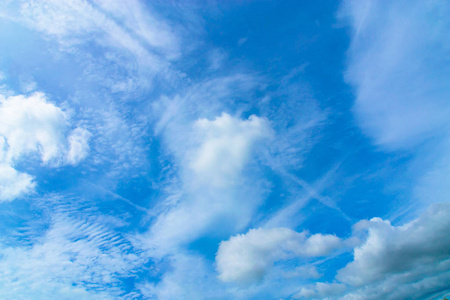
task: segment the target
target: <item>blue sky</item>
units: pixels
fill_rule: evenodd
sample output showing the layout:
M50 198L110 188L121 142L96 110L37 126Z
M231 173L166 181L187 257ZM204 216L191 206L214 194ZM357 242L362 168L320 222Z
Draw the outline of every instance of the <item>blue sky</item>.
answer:
M414 1L140 1L136 0L6 1L0 7L0 298L25 299L437 299L450 295L450 40L450 4L445 0Z

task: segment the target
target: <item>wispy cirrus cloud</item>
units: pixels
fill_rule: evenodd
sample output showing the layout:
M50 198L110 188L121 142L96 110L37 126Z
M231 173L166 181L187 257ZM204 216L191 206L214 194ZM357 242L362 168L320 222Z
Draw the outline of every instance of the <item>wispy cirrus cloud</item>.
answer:
M349 54L346 80L355 87L356 97L354 109L360 125L364 131L372 137L375 143L388 149L409 149L431 138L448 133L448 118L450 111L447 99L449 89L447 83L449 76L448 64L443 63L449 59L448 51L450 44L446 32L449 25L447 16L449 8L445 1L434 1L430 2L412 1L406 7L400 2L396 3L367 1L343 1L341 15L349 20L353 31Z
M145 48L160 50L163 56L177 56L179 45L176 35L163 18L157 16L155 12L150 13L149 6L137 1L130 1L125 8L117 1L99 1L89 2L81 0L64 2L56 1L37 2L33 1L22 1L15 3L5 3L2 8L3 17L9 18L15 21L24 23L33 29L38 30L52 37L56 37L63 47L68 47L67 50L95 39L97 43L120 48L130 52L143 62L147 61L157 69L159 63L154 54Z
M81 68L83 79L77 78L81 85L86 85L77 92L88 89L90 83L114 93L133 100L142 91L152 91L155 86L166 89L177 85L183 81L184 73L172 67L172 62L178 59L182 53L195 44L195 39L186 37L197 35L178 24L183 21L187 21L182 18L169 21L166 17L158 12L157 5L130 0L125 7L121 1L88 1L80 0L63 2L57 1L25 1L7 2L0 5L0 17L13 23L35 32L47 45L50 57L57 62L69 57L78 62L67 74ZM188 18L195 19L195 14L188 5L180 7L174 5L173 13L182 9ZM185 45L189 38L189 48ZM97 49L94 54L91 49Z
M450 78L450 70L448 65L450 41L446 33L450 25L447 15L450 9L446 1L433 1L429 2L413 1L406 6L400 3L365 1L343 1L340 13L343 18L349 20L352 31L351 44L348 53L348 65L345 75L346 79L354 88L356 97L353 110L361 128L382 150L399 154L410 153L414 158L409 165L409 181L415 183L410 185L412 196L407 209L402 212L397 212L398 217L405 213L408 209L412 211L418 207L425 208L429 202L448 201L449 186L441 181L448 179L449 167L449 149L450 129L449 125L450 109L448 98L450 91L447 83Z
M135 273L140 271L147 258L137 251L120 231L121 227L126 226L126 222L117 217L104 215L92 205L89 201L57 195L47 195L46 198L36 199L35 205L43 208L45 217L41 221L42 232L38 237L31 229L32 236L20 238L30 238L33 243L11 246L11 240L19 237L13 235L8 237L7 244L3 244L0 251L2 255L0 277L0 296L5 297L16 297L42 299L47 299L51 297L59 297L67 299L88 299L93 297L100 299L113 299L119 297L132 296L133 288L123 284L122 278L135 278ZM36 227L36 222L23 225Z

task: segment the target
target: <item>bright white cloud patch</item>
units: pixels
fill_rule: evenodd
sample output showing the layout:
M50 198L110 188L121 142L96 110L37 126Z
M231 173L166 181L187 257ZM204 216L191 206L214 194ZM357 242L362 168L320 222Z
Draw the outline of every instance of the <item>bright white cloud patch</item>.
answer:
M450 203L435 204L425 213L415 220L402 226L392 226L389 222L376 218L369 221L362 221L355 225L356 230L368 230L368 236L365 242L354 250L354 261L338 272L337 279L344 283L359 287L363 290L371 284L384 287L384 292L381 288L377 297L373 296L369 299L378 299L382 298L399 299L383 293L395 292L396 286L401 285L403 293L410 289L409 295L425 295L438 287L444 288L448 281L442 279L450 277L450 224Z
M223 230L239 228L246 225L255 208L256 202L252 200L254 191L250 190L244 182L245 180L241 173L243 169L250 161L252 156L255 152L256 144L270 134L270 127L265 119L253 115L247 120L238 119L227 114L223 114L212 120L200 119L193 123L193 133L186 133L190 140L183 139L185 145L176 145L180 148L184 147L180 164L184 167L181 171L182 191L177 197L181 197L182 201L160 216L151 228L152 239L157 239L162 248L168 244L180 244L188 242L209 230L211 225L222 223Z
M190 164L191 168L198 179L214 186L226 186L232 184L237 177L236 176L242 169L248 159L252 147L256 141L268 136L271 132L266 120L251 115L248 120L241 120L234 118L227 114L221 114L223 115L213 120L203 119L198 120L194 126L201 142L200 146L196 149Z
M33 181L33 177L27 174L19 172L9 165L0 163L0 201L10 201L16 198L33 190L36 184Z
M450 277L450 219L450 203L433 204L429 210L414 220L402 226L394 226L388 221L378 218L374 218L369 221L361 221L354 226L355 236L359 236L363 232L367 232L367 236L359 246L355 247L352 262L338 272L336 278L340 284L319 283L309 288L302 288L296 297L319 299L329 297L335 297L341 299L430 299L436 293L447 288Z
M364 244L354 249L354 261L344 269L340 271L337 278L344 282L354 285L361 285L384 278L386 274L399 273L417 266L422 266L426 263L436 263L446 258L450 258L450 238L447 234L450 229L450 219L447 217L450 212L450 205L447 203L433 206L431 210L416 220L403 226L392 226L389 221L386 221L379 218L374 218L369 221L361 221L354 226L359 230L364 229L368 229L368 237Z
M36 93L26 97L22 95L5 98L0 95L0 162L3 170L0 181L0 201L12 200L16 197L32 190L35 185L32 181L32 176L16 171L13 166L24 156L38 155L44 164L54 166L65 164L76 164L86 156L89 148L87 142L90 134L85 130L80 128L75 129L69 137L69 145L67 145L66 136L68 129L67 115L59 108L47 100L44 94Z
M15 161L21 156L36 152L40 154L41 158L44 163L49 163L50 160L56 159L63 149L64 131L67 125L65 115L61 109L48 102L43 94L37 93L27 97L21 95L0 99L0 135L6 139L6 151L5 160L9 162Z
M248 284L260 281L270 269L274 262L295 257L307 257L324 256L335 250L343 245L342 240L333 235L327 235L317 234L309 236L306 232L299 233L287 228L278 228L266 229L260 228L250 230L248 233L231 237L228 241L223 241L220 246L216 256L217 269L221 280L227 282L235 282L241 284Z

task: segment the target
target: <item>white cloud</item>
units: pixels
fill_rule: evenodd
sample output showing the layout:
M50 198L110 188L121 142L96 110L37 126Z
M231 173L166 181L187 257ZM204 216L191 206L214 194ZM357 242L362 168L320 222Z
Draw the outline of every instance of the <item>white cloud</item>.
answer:
M263 203L265 194L270 188L268 183L264 180L261 165L288 166L295 164L301 157L304 149L301 145L311 128L315 127L318 113L316 107L309 102L310 97L306 97L296 89L289 89L290 84L283 86L273 99L281 97L286 105L278 110L271 109L275 103L264 102L265 108L260 110L262 116L254 116L240 119L239 114L229 115L230 107L238 107L234 111L246 111L255 97L254 91L264 89L261 79L248 74L235 74L234 76L215 78L192 85L183 92L170 98L163 97L157 102L152 104L150 116L155 116L155 134L161 137L161 144L171 160L170 169L177 174L170 173L166 188L166 197L151 211L155 218L148 232L138 237L144 249L150 249L153 257L163 257L167 259L182 252L183 247L201 237L221 240L245 229L255 215L258 206ZM171 281L171 286L167 286L162 282L147 288L152 291L164 290L168 293L173 286L184 287L186 269L178 264L174 264L173 268L164 277ZM276 295L281 289L283 295L289 295L296 286L275 281L272 286L276 286L275 291L265 287L264 291ZM274 131L272 119L289 114L289 122L281 124L279 129ZM259 295L260 290L240 290L230 292L237 297ZM276 278L301 278L298 273L279 271ZM284 142L282 148L270 149L272 144L278 144L281 137ZM317 276L317 272L307 269L308 276ZM189 289L181 288L178 293L190 293ZM268 156L278 156L268 163ZM289 149L289 155L282 157L286 149Z
M91 2L82 0L61 1L53 0L43 2L23 0L13 3L6 3L0 7L0 16L26 25L31 28L57 40L62 49L73 52L76 47L87 42L93 42L127 52L133 55L139 63L156 72L167 66L166 59L173 59L178 57L180 52L179 38L172 27L152 9L150 4L144 4L135 0L128 1L125 7L121 1L107 1L99 0Z
M393 1L367 1L345 0L341 10L341 16L347 17L353 30L351 40L346 78L355 89L356 98L353 110L361 127L383 150L408 150L416 154L411 168L419 179L414 191L425 203L448 201L448 189L445 180L448 176L448 157L450 129L449 80L450 39L447 33L450 22L446 16L450 13L450 8L445 1L409 1L407 5ZM448 217L450 206L448 202L434 205L418 218L402 226L394 226L388 221L378 218L359 222L355 227L354 237L360 238L362 242L354 249L352 262L337 272L336 283L319 283L311 287L305 287L296 295L301 298L330 299L435 299L449 293L450 263L450 221ZM337 289L326 291L328 287L339 285ZM412 207L410 203L402 203L406 207Z
M103 9L110 13L125 26L128 30L132 30L140 39L153 47L157 50L161 51L169 58L175 58L179 56L180 49L179 38L172 28L167 23L165 20L157 16L153 10L152 12L148 4L143 4L139 1L135 0L128 1L126 6L124 6L122 1L117 0L113 1L98 0L94 1Z
M180 4L172 5L171 15L182 9L183 13L169 20L164 16L164 9L161 15L158 11L158 4L133 0L127 1L127 5L123 5L123 1L105 1L101 0L91 1L79 0L61 1L55 0L43 1L22 0L0 3L0 18L23 27L29 28L37 39L30 42L36 47L36 52L43 59L51 59L56 68L68 68L62 61L66 60L78 62L67 70L68 74L81 73L74 79L78 82L90 82L106 88L115 95L119 94L125 98L136 101L135 92L150 91L157 78L165 84L159 85L158 93L162 91L161 86L172 89L184 77L183 73L172 66L172 62L196 45L194 36L202 29L196 22L196 17L189 5ZM75 85L68 90L77 88L77 92L86 91L87 84ZM13 54L15 59L34 54L25 50L25 54ZM190 40L185 44L181 37L186 37Z
M199 255L184 253L181 252L166 258L166 261L169 261L172 271L161 274L161 281L157 284L153 283L139 284L138 287L144 297L151 299L230 299L223 287L219 285L214 275L214 271L209 262ZM158 270L150 269L151 275L154 271L158 276Z
M388 149L410 149L430 138L449 133L450 106L448 102L450 73L449 57L450 39L448 35L450 6L444 1L409 1L407 6L400 2L390 1L368 1L348 0L343 3L341 15L349 18L353 31L351 46L349 50L349 63L346 74L347 81L355 87L356 95L354 110L362 129L373 138L376 143Z
M439 265L450 259L450 238L448 234L450 227L450 220L448 216L450 212L450 203L441 203L433 206L425 213L413 221L402 226L392 226L390 222L377 218L360 222L355 225L356 230L368 229L368 239L360 246L354 249L354 261L338 272L337 279L343 282L356 286L364 285L371 282L385 279L387 276L407 272L420 272L421 268L428 269L428 265L439 269Z
M265 137L270 136L271 130L266 121L253 115L247 120L241 121L224 113L213 120L201 119L194 124L194 128L200 142L200 146L192 154L192 158L190 162L190 166L198 180L204 184L221 187L232 185L235 180L249 158L249 155L255 142Z
M22 195L30 192L34 189L35 185L33 181L33 177L27 174L19 172L9 165L0 163L0 201L10 201Z
M88 141L91 135L90 132L82 128L76 128L71 134L68 138L69 146L69 150L67 155L67 159L68 163L75 165L86 157L88 153L89 149Z
M337 272L336 278L339 282L331 284L327 283L319 283L314 286L302 288L297 297L301 298L328 299L327 297L342 299L435 299L444 295L450 293L450 288L448 284L450 277L450 237L448 233L450 229L450 202L433 205L424 213L414 220L402 226L392 226L389 221L378 218L374 218L369 221L361 221L354 226L354 236L361 239L362 243L354 248L353 261ZM366 231L368 236L362 237Z
M35 152L39 153L43 162L48 164L52 159L56 159L63 150L64 130L67 125L64 112L59 108L47 102L44 95L40 93L36 93L29 97L22 96L22 95L5 98L0 98L0 135L6 139L7 147L5 161L10 162L17 160L20 156L29 154Z
M450 103L449 99L450 89L448 83L450 79L450 36L448 35L450 7L446 1L409 1L407 6L395 1L368 1L346 0L342 4L341 15L348 20L353 31L351 38L351 45L348 51L348 63L346 71L346 79L354 87L355 99L353 110L361 128L383 151L397 151L393 155L407 152L411 160L402 162L408 167L405 177L394 180L390 187L395 186L412 195L406 203L402 203L402 211L395 212L398 218L403 218L408 211L426 208L430 203L448 201L450 187L448 183L450 168Z
M342 240L335 236L318 234L309 236L306 232L299 233L287 228L278 228L266 229L260 228L250 230L248 233L231 237L230 239L221 243L216 256L217 269L219 273L219 278L225 282L235 282L241 284L248 284L260 281L270 270L275 262L295 257L310 257L323 256L343 246Z
M150 230L152 243L155 243L155 238L161 244L181 244L190 241L206 231L211 230L210 226L216 222L224 222L223 230L227 231L230 227L235 228L245 226L253 212L256 203L250 199L255 192L249 189L241 173L246 165L250 162L252 154L257 143L269 135L270 128L266 120L252 115L247 121L223 114L213 120L203 119L194 122L191 133L186 133L183 152L179 151L182 169L180 171L181 183L181 201L164 213L160 214ZM243 197L249 197L245 202L239 200ZM177 149L182 149L183 145L177 145Z
M69 125L66 114L58 107L47 101L45 95L41 93L35 93L27 97L22 95L6 97L0 96L0 162L3 170L0 182L0 201L9 201L34 189L33 177L25 173L21 173L14 169L14 165L23 157L38 154L45 165L54 166L65 164L75 164L85 157L89 148L87 142L89 135L85 129L76 128L69 138L69 148L67 145L65 136Z
M57 207L56 212L52 211L52 215L47 231L37 238L32 237L35 243L31 245L11 247L0 242L0 298L41 299L115 299L127 296L121 285L121 277L134 276L132 270L140 268L146 259L137 252L131 251L131 244L119 233L115 232L114 227L124 225L112 217L104 218L92 215L92 205L85 211L75 209L71 204L63 203L62 207ZM53 208L54 203L46 204ZM82 202L79 198L75 203Z

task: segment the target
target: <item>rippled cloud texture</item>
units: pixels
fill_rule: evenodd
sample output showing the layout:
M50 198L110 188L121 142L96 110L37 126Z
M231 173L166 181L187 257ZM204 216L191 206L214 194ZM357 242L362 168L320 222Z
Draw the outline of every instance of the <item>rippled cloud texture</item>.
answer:
M107 0L36 1L20 0L0 3L0 277L0 298L13 299L439 299L450 296L450 75L450 4L446 1L373 1L369 0L256 2L252 1L125 1Z

